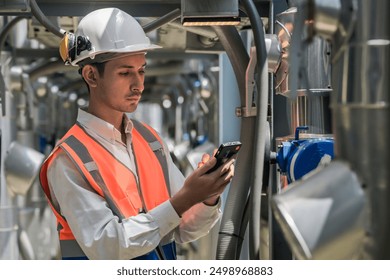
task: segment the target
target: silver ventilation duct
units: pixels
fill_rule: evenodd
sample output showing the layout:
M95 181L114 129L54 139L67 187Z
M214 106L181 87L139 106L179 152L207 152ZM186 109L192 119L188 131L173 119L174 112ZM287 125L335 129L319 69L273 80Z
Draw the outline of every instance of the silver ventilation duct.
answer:
M356 19L354 31L347 45L334 46L343 50L333 63L333 86L336 93L332 103L332 110L334 118L335 152L337 157L350 163L351 167L359 176L367 193L369 208L369 214L363 258L368 259L390 259L390 241L388 237L390 233L390 222L389 218L390 208L390 174L389 170L390 156L387 144L390 140L390 113L389 109L390 93L389 82L390 64L390 20L388 14L390 7L390 2L386 0L368 1L358 0Z
M304 17L300 19L301 24L308 19L325 23L333 22L338 28L329 28L329 24L314 24L316 33L326 38L332 38L332 47L335 51L332 55L332 86L334 93L331 100L332 121L335 143L335 157L338 161L345 162L356 175L355 189L359 192L351 192L351 196L346 197L343 201L345 209L354 205L359 205L361 198L352 194L360 193L358 183L365 196L364 211L364 240L356 240L354 252L361 251L356 258L371 259L390 259L390 241L388 237L390 230L390 222L388 218L390 211L390 191L389 187L390 175L388 171L390 155L385 145L390 141L389 120L389 82L388 75L390 68L390 21L387 14L390 8L390 2L385 0L372 1L354 0L340 2L336 0L328 2L317 0L314 7L314 18L310 17L308 1L302 1L298 8ZM345 224L340 222L350 215L340 213L337 219L321 232L322 237L330 230L340 233L333 236L331 240L342 240ZM286 220L294 220L295 225L300 219L294 216L292 208L286 211L277 211L280 215L278 219L287 237L293 231ZM300 193L299 198L316 198L315 191L321 190L321 185L307 177L294 185L303 189L311 183L311 195ZM341 255L335 249L333 255L315 254L315 250L309 250L312 258L353 258L351 254ZM273 199L277 209L282 209L287 194L280 194ZM329 177L328 185L325 189L329 192L337 179L334 175L340 170L335 170ZM337 185L340 191L347 189L348 184L339 182ZM295 239L289 238L290 245L293 249L299 242ZM287 191L294 194L299 192L295 186ZM350 224L349 231L353 229L358 224ZM326 195L329 199L336 196L332 195ZM304 226L311 226L308 220ZM360 219L347 219L356 222ZM315 16L316 12L322 15L319 17ZM303 256L298 251L296 256ZM330 249L325 246L324 250Z

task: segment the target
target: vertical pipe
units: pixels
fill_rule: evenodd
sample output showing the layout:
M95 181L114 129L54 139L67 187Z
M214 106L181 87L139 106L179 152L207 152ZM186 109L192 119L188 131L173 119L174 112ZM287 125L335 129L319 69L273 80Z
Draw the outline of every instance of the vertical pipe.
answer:
M235 174L226 201L219 234L216 259L237 259L240 255L241 245L245 232L246 223L243 219L245 208L241 206L246 205L250 184L250 177L245 175L252 171L253 146L255 118L253 117L241 118L240 140L243 145L236 165ZM236 29L230 26L216 26L212 28L217 34L230 60L236 77L239 90L241 106L245 106L245 77L246 67L249 62L249 57L244 45Z
M15 110L14 101L13 97L6 88L5 83L0 83L0 91L4 92L4 97L1 101L3 106L6 110L6 115L2 111L0 115L1 136L0 140L1 142L0 149L1 147L0 182L0 259L10 260L19 258L18 252L19 250L17 241L18 215L17 217L18 210L16 206L16 199L10 195L10 193L7 187L4 171L6 153L10 144L16 137ZM0 56L0 64L3 66L1 70L0 79L6 78L8 76L7 69L9 69L9 65L7 63L11 54L2 52Z
M0 53L1 55L4 45L9 33L16 24L23 19L25 19L30 18L27 16L19 16L14 18L3 27L0 32ZM1 85L4 89L0 91L0 95L2 102L1 101L2 111L2 116L5 116L6 112L6 108L5 103L3 100L5 100L5 90L5 86ZM3 64L0 64L0 71L1 69L1 65ZM3 78L4 77L0 77L2 80Z
M334 133L335 137L335 156L350 163L352 169L359 175L368 197L368 217L367 231L361 257L367 259L390 259L390 221L389 217L390 211L390 174L389 170L390 156L387 145L390 141L390 114L389 107L390 91L389 87L390 57L390 20L388 14L390 7L390 2L386 0L369 1L359 0L356 25L348 45L343 52L332 65L333 74L332 79L334 91L338 94L333 96L332 104Z
M250 212L249 235L250 257L252 259L260 259L260 223L261 201L261 194L263 185L264 165L266 138L269 133L267 133L268 125L267 121L268 113L268 64L267 53L265 43L265 33L262 20L252 0L244 0L242 2L251 23L254 36L254 40L256 48L257 64L257 70L259 77L257 80L257 98L256 103L257 111L254 140L254 155L253 162L254 168L252 172L250 196Z

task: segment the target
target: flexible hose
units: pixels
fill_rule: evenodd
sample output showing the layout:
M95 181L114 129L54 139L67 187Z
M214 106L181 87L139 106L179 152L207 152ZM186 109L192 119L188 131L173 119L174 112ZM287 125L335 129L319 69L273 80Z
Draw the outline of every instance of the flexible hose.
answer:
M267 53L265 43L265 35L262 20L252 0L243 0L242 3L250 20L253 32L257 58L257 68L260 77L257 82L258 93L257 96L257 111L255 139L255 150L254 170L252 173L252 184L250 194L250 201L251 213L249 225L249 239L250 259L260 259L260 230L261 208L261 195L263 183L264 163L266 140L267 119L268 111L268 72Z
M180 17L181 14L181 10L179 9L175 9L169 13L143 26L144 32L147 33L148 33Z
M43 13L40 9L35 0L30 0L30 6L32 13L37 20L45 27L46 27L48 31L61 38L62 38L64 34L66 31L53 24Z
M213 29L216 33L232 65L236 78L240 96L240 101L243 107L245 105L245 80L246 68L249 62L249 56L238 32L235 27L229 26L213 26Z
M238 259L240 255L241 247L244 237L248 219L248 207L242 207L242 205L247 205L250 182L250 177L246 175L251 172L252 168L253 148L253 143L255 127L255 117L246 117L241 119L240 140L243 144L236 164L234 177L226 200L219 232L216 259L221 260ZM249 56L239 34L235 27L229 26L214 26L213 28L216 33L230 60L235 74L239 90L241 106L245 106L245 78L246 68L249 62Z
M22 15L14 18L5 25L0 32L0 54L5 44L5 41L9 33L14 26L21 20L30 18L31 17L26 15Z

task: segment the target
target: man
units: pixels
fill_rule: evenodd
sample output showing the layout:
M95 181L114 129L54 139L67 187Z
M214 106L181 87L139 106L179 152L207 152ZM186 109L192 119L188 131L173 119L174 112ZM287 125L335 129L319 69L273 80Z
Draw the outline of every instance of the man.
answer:
M128 119L126 114L135 111L142 95L146 64L145 51L159 47L151 44L138 22L128 14L116 8L107 8L92 12L82 19L75 34L66 34L60 46L61 55L67 64L77 66L89 89L89 104L86 110L79 109L76 123L59 142L42 166L39 179L57 218L62 259L176 259L175 242L190 242L207 234L220 218L220 195L234 175L234 158L210 174L205 174L217 161L205 153L199 166L186 180L173 163L166 146L153 129L135 120Z

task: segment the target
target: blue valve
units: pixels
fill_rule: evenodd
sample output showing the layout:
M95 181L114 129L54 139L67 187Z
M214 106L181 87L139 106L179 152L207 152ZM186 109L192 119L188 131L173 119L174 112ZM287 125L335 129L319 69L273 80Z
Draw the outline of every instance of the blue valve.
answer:
M295 140L299 140L299 135L300 131L306 131L308 130L308 126L298 126L297 128L296 126L295 135Z
M308 173L316 168L320 165L324 165L330 162L334 157L334 141L330 138L321 138L299 139L299 132L309 128L306 126L301 126L296 128L295 135L295 139L293 140L282 142L281 146L276 157L276 161L282 173L287 175L288 183L298 180Z

